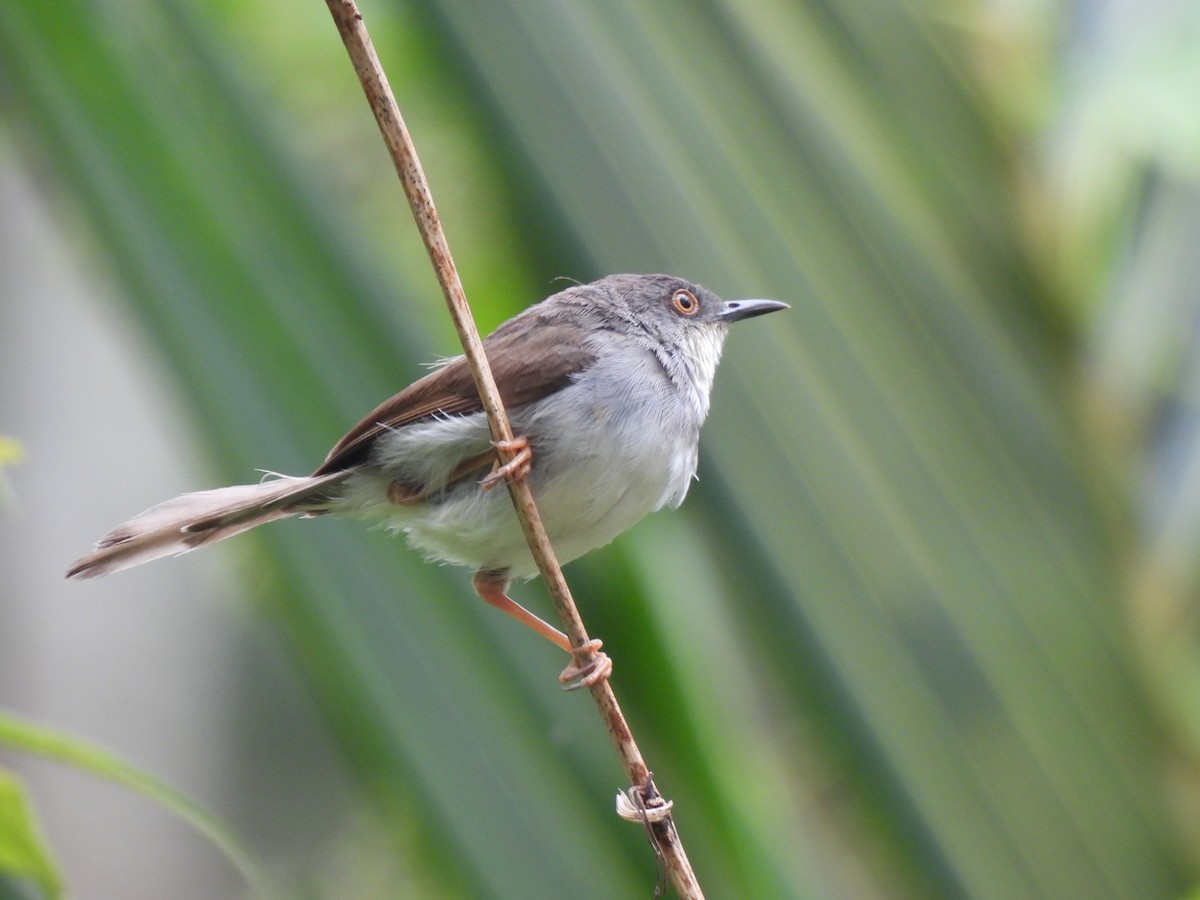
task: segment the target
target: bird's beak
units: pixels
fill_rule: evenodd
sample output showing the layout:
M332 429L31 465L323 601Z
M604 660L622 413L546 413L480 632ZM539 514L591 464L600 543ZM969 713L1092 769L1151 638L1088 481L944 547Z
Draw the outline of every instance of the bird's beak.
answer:
M788 304L779 301L766 299L747 299L743 300L726 301L716 318L728 323L776 311L790 308Z

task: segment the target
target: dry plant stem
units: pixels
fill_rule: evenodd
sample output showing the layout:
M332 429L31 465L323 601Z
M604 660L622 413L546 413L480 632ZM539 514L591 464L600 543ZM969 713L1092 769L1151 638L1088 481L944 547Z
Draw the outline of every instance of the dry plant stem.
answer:
M455 324L496 442L510 442L514 437L493 378L416 151L354 0L326 0L393 160ZM552 549L528 485L523 481L510 481L508 487L527 540L572 645L581 648L590 641ZM589 687L615 744L631 783L646 806L652 808L663 803L607 679ZM690 900L703 896L670 815L646 826L680 898ZM576 664L584 668L596 659L592 651L576 652ZM500 450L503 463L509 456Z

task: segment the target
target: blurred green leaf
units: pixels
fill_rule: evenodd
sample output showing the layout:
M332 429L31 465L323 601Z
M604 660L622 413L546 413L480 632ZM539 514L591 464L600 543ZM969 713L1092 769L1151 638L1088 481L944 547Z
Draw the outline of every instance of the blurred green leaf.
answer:
M6 466L20 463L24 458L24 452L20 442L0 434L0 469ZM6 504L11 502L11 489L5 473L0 471L0 501Z
M55 898L63 896L61 877L42 837L34 815L28 804L23 788L16 778L0 768L0 874L18 879L26 879L37 885L45 897Z
M0 466L16 464L24 458L24 453L20 443L14 439L0 434Z
M139 770L112 754L76 737L66 735L7 713L0 713L0 745L68 765L99 778L114 782L142 794L185 821L212 842L252 885L261 890L265 883L257 867L236 839L217 820L191 800L152 776Z
M1143 536L1129 523L1131 473L1115 444L1086 429L1075 383L1088 375L1073 310L1103 278L1048 270L1054 247L1098 246L1070 210L1056 211L1054 176L989 89L974 52L988 41L984 12L853 2L569 5L451 0L365 10L423 155L484 330L565 275L583 279L611 271L674 270L729 296L777 296L793 311L736 328L717 384L698 484L682 513L659 515L568 570L590 626L617 661L615 684L711 896L896 895L956 897L1173 897L1191 879L1165 804L1162 760L1172 744L1149 704L1122 607ZM24 146L50 161L125 286L125 298L177 377L219 476L245 480L254 466L304 472L357 416L419 373L418 362L452 351L437 295L345 60L321 9L216 7L144 0L129 8L79 2L38 9L0 5L0 64ZM438 874L444 896L632 896L653 882L650 850L608 808L619 772L586 705L554 690L557 654L473 605L465 578L421 563L382 535L324 520L265 530L250 575L263 606L287 635L362 786L410 862ZM1168 478L1180 558L1195 558L1194 493ZM1049 27L1022 36L1035 55L1055 46ZM1118 197L1102 216L1133 231Z

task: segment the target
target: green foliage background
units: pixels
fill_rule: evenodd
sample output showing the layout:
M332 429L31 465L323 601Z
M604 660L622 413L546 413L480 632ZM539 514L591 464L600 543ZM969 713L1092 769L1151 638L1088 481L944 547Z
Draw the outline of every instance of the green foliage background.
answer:
M778 296L794 308L732 337L705 436L700 480L685 506L568 569L588 621L617 661L616 684L711 897L845 895L847 869L885 896L1103 898L1176 896L1194 873L1196 711L1192 605L1199 501L1192 406L1199 138L1185 120L1198 99L1196 14L1108 30L1086 43L1058 7L864 2L575 3L371 3L363 9L425 162L482 329L556 288L552 279L637 270L684 273L726 296ZM306 472L348 424L453 346L434 282L336 34L320 3L0 3L0 73L7 122L22 152L40 158L119 278L130 310L177 377L219 480L242 480L251 466ZM654 867L640 834L611 814L620 773L585 699L556 693L557 654L472 601L462 574L426 565L383 535L326 522L264 530L249 578L286 639L394 853L443 896L645 896Z

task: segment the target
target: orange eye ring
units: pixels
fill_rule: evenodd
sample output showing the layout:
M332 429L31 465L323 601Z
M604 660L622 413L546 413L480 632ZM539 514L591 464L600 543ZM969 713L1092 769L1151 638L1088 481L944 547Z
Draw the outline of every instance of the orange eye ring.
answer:
M682 315L687 316L693 316L699 311L700 305L697 299L693 293L686 289L680 289L675 291L671 298L672 304L675 310Z

